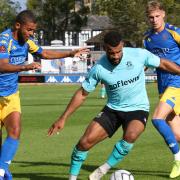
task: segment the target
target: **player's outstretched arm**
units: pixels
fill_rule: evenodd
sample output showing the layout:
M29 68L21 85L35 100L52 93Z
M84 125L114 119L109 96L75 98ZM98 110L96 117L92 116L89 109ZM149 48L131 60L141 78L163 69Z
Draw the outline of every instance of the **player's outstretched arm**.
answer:
M64 112L51 126L48 131L48 136L50 136L56 133L64 128L65 123L70 115L78 109L85 100L88 94L88 92L87 92L81 87L82 88L78 89L70 101L66 108Z
M160 61L160 63L159 68L160 68L166 71L176 74L180 75L180 66L166 59L161 58Z
M81 57L83 53L84 54L88 54L89 52L89 48L88 50L85 46L85 48L76 49L71 51L60 51L62 52L58 51L48 50L43 50L41 54L41 57L45 59L57 59L61 58L72 57L76 56L77 57Z
M39 69L41 68L40 64L35 62L27 65L16 65L10 64L8 63L8 59L4 59L2 60L1 58L0 63L0 72L6 73L7 72L17 72L26 71Z

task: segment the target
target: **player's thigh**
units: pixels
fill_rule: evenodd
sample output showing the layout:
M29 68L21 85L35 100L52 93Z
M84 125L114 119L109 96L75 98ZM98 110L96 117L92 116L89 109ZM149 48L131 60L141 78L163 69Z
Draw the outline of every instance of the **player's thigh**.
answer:
M13 112L7 116L4 121L4 125L6 129L8 136L13 137L11 138L18 139L20 137L21 129L21 114L18 112Z
M86 149L87 150L94 146L94 145L108 137L108 135L104 128L97 122L96 121L92 121L89 125L85 131L85 132L81 138L80 139L79 144L78 142L78 147L82 150Z
M172 107L167 104L168 103L162 102L160 101L158 105L156 107L153 114L153 119L166 119L167 116L173 111Z
M169 87L168 87L163 94L161 98L159 103L154 112L153 118L162 119L166 119L169 115L170 113L174 111L178 116L180 113L180 90L179 88Z
M2 110L2 120L5 127L9 135L11 135L17 137L19 136L21 127L21 110L20 103L19 92L16 92L16 93L9 96L3 98L4 100L4 102Z
M141 134L145 129L145 125L142 121L138 120L133 120L129 122L127 127L124 129L123 138L125 140L131 143L135 142L136 140Z
M176 116L171 116L171 118L167 119L167 122L171 128L178 142L179 141L180 143L180 118L177 114Z
M1 111L1 118L3 122L4 124L5 122L5 121L10 114L14 112L22 113L21 112L21 108L20 101L19 92L17 92L9 96L3 97L1 103L2 106Z
M21 113L16 111L15 112L11 112L4 120L4 125L7 130L10 129L17 128L21 127Z

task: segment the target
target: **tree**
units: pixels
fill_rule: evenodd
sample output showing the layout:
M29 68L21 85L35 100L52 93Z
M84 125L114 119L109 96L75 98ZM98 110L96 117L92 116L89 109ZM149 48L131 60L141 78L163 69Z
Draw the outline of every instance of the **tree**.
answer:
M84 7L83 4L79 10L75 10L75 0L38 0L40 1L34 0L28 0L27 5L28 8L30 9L37 15L38 19L39 29L43 29L44 30L46 35L46 39L47 39L49 43L51 40L59 38L60 39L64 41L64 32L67 31L76 31L76 32L80 31L81 26L85 24L86 24L87 19L86 15L89 11L88 8Z
M116 0L97 0L95 4L94 13L102 15L108 15L111 19L113 23L115 28L119 30L123 35L125 39L127 39L136 42L137 46L141 46L142 44L142 39L144 31L148 28L148 23L147 25L146 19L145 8L148 1L149 0L120 0L122 1ZM166 11L168 16L167 20L173 24L177 24L178 25L180 17L179 13L180 11L180 4L179 0L162 0L165 5Z
M20 9L19 3L15 3L9 0L1 0L0 7L1 11L0 12L0 32L1 32L7 28L12 27L14 20L18 10Z

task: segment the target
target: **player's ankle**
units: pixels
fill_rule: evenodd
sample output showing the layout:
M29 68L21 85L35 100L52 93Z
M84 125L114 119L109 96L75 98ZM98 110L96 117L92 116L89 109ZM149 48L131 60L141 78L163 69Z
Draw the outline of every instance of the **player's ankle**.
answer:
M77 176L73 175L69 175L69 180L77 180Z
M111 166L107 163L105 163L99 167L103 174L106 174L111 168Z

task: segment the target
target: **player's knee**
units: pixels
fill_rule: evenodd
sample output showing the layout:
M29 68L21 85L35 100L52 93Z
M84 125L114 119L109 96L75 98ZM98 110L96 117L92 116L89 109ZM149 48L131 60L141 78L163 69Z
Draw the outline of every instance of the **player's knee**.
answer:
M20 137L21 129L21 128L17 126L18 127L14 127L8 128L7 129L8 136L13 137L11 138L18 139Z
M180 133L176 133L174 134L177 141L180 142Z
M78 146L79 149L82 150L86 151L90 149L93 145L93 143L91 139L87 137L86 138L82 138L79 142L77 146Z
M128 142L132 142L131 143L135 142L138 137L138 135L135 131L131 131L129 132L124 135L124 139Z

